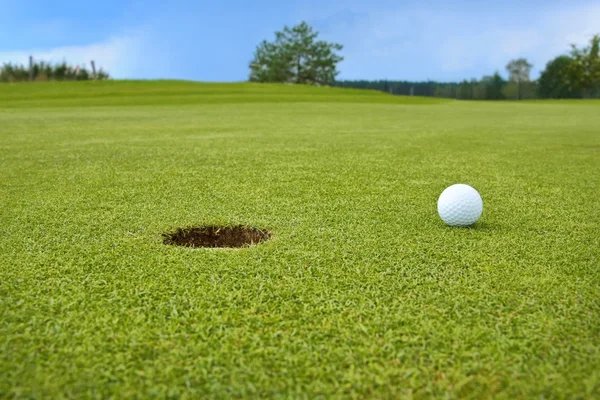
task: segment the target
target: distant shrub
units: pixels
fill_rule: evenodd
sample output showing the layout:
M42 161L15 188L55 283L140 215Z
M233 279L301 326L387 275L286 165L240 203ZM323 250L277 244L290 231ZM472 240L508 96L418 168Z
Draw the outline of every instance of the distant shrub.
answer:
M67 81L90 80L94 78L92 72L84 67L76 67L69 65L65 62L54 64L48 63L44 61L38 61L33 64L32 68L34 81ZM9 63L5 63L0 68L0 82L16 82L29 81L30 70L27 66ZM110 79L109 74L100 68L96 73L96 80L102 80Z

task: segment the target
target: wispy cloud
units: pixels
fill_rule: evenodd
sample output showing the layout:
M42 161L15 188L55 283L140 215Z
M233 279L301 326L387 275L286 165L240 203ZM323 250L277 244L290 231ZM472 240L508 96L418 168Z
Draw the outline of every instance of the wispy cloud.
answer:
M409 7L372 10L355 7L341 8L334 12L330 11L323 17L315 17L314 21L324 37L344 44L345 61L341 65L341 78L357 79L362 78L431 79L450 80L477 77L497 70L502 73L507 62L514 57L527 57L534 65L533 75L536 76L552 57L568 52L570 43L585 45L594 33L600 33L600 4L595 3L581 4L566 3L560 6L549 6L542 9L528 10L519 17L514 10L505 15L477 10L462 12L442 9L432 13L430 9Z

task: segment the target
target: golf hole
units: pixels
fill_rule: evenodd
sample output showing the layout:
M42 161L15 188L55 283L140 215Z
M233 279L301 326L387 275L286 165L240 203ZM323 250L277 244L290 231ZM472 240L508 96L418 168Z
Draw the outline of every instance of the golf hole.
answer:
M205 226L184 228L180 228L173 232L163 234L164 240L163 244L197 248L201 247L210 248L238 248L245 247L268 240L273 235L266 230L246 226Z

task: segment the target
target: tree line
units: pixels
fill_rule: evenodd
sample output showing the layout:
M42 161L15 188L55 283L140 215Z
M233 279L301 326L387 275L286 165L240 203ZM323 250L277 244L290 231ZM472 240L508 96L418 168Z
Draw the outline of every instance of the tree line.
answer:
M281 31L275 32L275 39L271 42L264 40L256 47L253 58L249 64L249 81L346 87L378 90L397 95L427 96L474 100L490 100L548 98L600 98L600 34L594 35L587 46L581 48L571 45L570 51L549 61L537 79L530 79L531 65L526 58L511 60L505 67L508 76L507 80L497 71L480 79L464 80L460 82L418 82L387 80L338 80L338 64L345 59L338 53L344 49L342 44L318 40L318 32L304 21L292 27L285 26ZM0 82L14 82L21 81L110 79L109 74L101 69L97 72L78 66L74 67L64 62L55 65L39 60L28 67L8 63L0 67Z
M333 82L331 86L377 90L396 95L453 98L467 100L494 100L517 99L531 99L538 98L538 85L534 82L523 82L519 84L506 80L497 72L491 76L484 76L481 80L474 79L457 82L448 82L426 81L421 82L382 80L346 80Z
M594 35L588 45L582 48L572 45L569 53L560 55L549 61L537 79L530 79L530 71L533 66L524 58L512 60L505 67L508 74L508 79L504 79L498 71L491 75L484 76L480 79L464 80L460 82L438 82L434 81L420 82L380 80L373 81L363 80L346 80L331 82L335 86L380 90L393 94L452 98L470 100L490 100L552 98L600 98L600 35Z
M275 32L275 40L271 42L264 40L257 46L252 60L249 64L250 71L249 82L273 82L299 84L322 85L378 90L397 95L427 96L477 100L530 99L537 98L600 98L600 35L593 36L588 46L581 48L572 45L569 54L560 55L547 63L539 78L531 80L530 73L533 66L526 58L511 60L505 67L508 76L507 80L497 71L480 79L472 79L459 82L438 82L434 81L418 82L387 80L336 80L339 73L337 66L344 58L339 54L344 45L317 40L318 33L304 21L293 27L285 26L282 31Z
M574 49L570 55L561 55L548 62L538 79L533 80L528 76L531 66L525 58L514 60L507 65L508 79L504 79L497 71L492 75L487 75L479 79L464 80L460 82L441 82L431 81L419 82L384 80L345 80L332 82L332 86L378 90L397 95L407 95L452 98L466 100L492 100L553 98L564 99L600 98L600 65L594 63L598 58L598 36L592 39L591 45L583 49Z
M101 68L97 71L90 71L84 66L82 67L69 65L65 62L54 64L43 61L34 61L29 67L19 64L5 63L0 68L0 82L5 82L40 81L64 81L87 80L96 79L101 80L110 79L110 75Z

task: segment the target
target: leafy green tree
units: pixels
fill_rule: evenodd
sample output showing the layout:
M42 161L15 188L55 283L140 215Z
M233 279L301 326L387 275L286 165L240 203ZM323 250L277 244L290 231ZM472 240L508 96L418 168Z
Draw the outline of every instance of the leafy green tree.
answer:
M578 90L570 83L569 76L574 60L570 57L565 55L561 55L548 62L538 81L538 92L541 98L575 98L580 97L580 91Z
M485 100L486 98L486 84L482 81L478 81L478 80L474 78L471 80L472 94L472 99L475 100Z
M571 55L572 61L568 67L567 77L566 82L574 88L582 91L584 97L600 96L600 35L594 35L590 41L590 45L579 50L575 45L572 45Z
M458 91L458 98L461 99L465 100L469 100L473 98L473 92L472 83L466 80L463 80L460 84Z
M250 65L250 75L249 80L255 82L277 82L318 85L327 85L333 83L338 74L337 65L344 59L335 52L342 51L343 45L336 43L330 43L317 39L318 33L305 22L303 22L291 28L286 25L283 30L275 33L275 42L270 42L263 40L257 47Z
M517 99L522 99L522 89L523 83L530 82L530 72L533 65L528 62L525 58L518 58L510 61L506 66L506 68L509 74L510 80L515 83L517 88L516 95Z
M484 76L482 79L482 83L485 87L485 99L492 100L498 100L505 99L505 96L503 92L503 89L506 83L502 77L497 71L491 76Z

